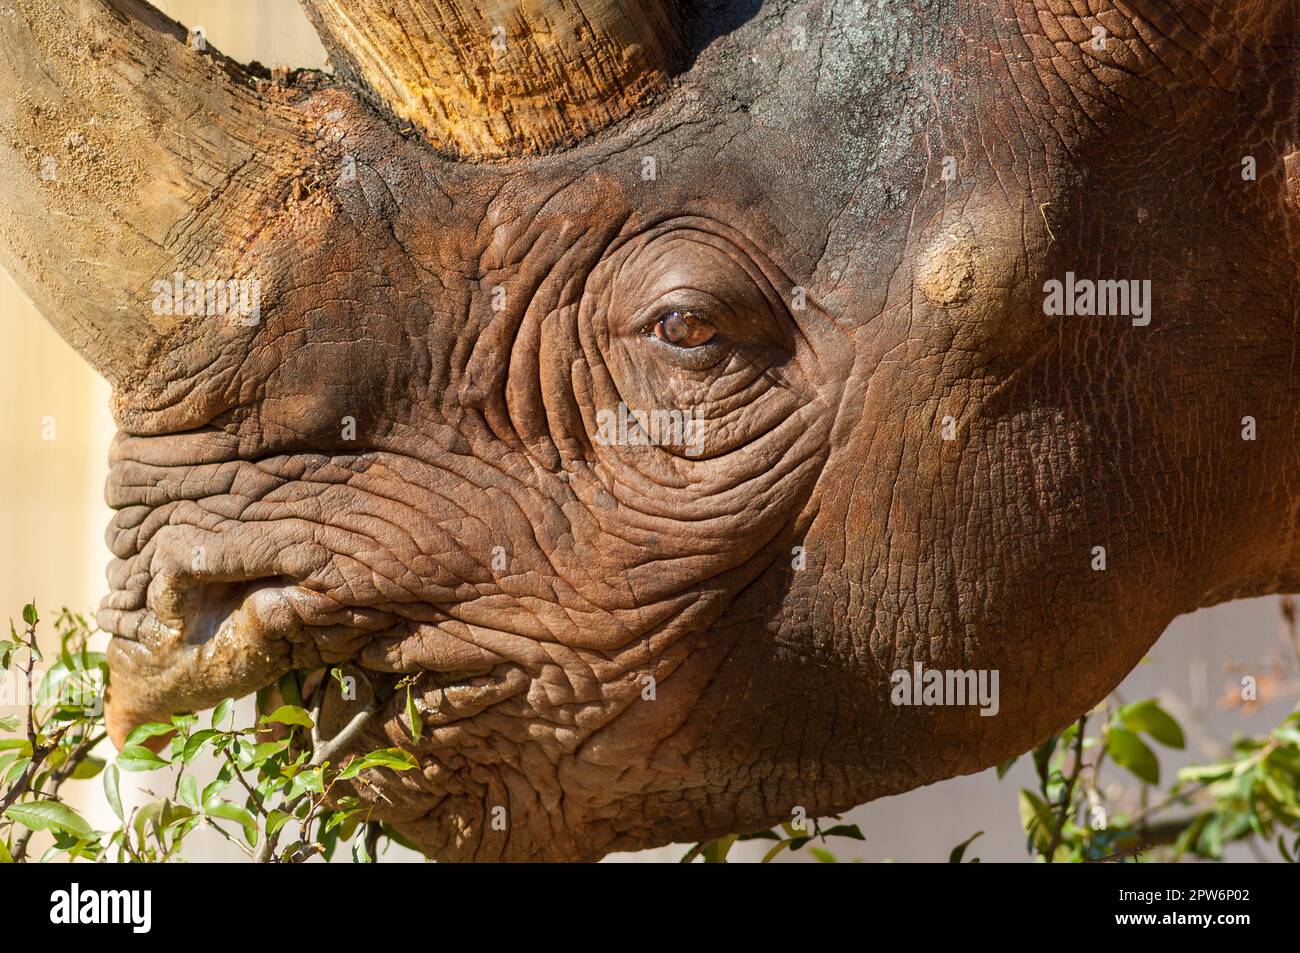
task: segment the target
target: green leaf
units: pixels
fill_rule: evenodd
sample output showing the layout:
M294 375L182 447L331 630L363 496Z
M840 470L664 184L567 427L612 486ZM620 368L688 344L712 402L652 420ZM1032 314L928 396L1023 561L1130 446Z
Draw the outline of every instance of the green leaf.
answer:
M182 804L193 811L201 810L196 777L187 774L182 778L178 787L177 794Z
M22 614L24 623L30 627L38 624L38 616L36 608L33 604L28 604L23 607Z
M1173 847L1175 859L1179 859L1190 850L1195 849L1204 828L1212 816L1208 813L1202 813L1193 818L1190 824L1181 831L1175 841Z
M182 763L189 764L199 753L208 740L223 733L216 729L201 729L190 736L186 741L182 750L181 757Z
M1020 756L1015 756L998 765L996 769L997 780L1001 780L1011 768L1018 760Z
M407 838L389 825L387 823L380 825L384 836L394 843L405 848L418 852L420 848Z
M48 830L65 832L78 837L89 837L92 833L90 826L77 812L63 804L49 799L12 805L4 811L4 816L34 831Z
M1216 859L1221 857L1224 840L1222 822L1222 815L1212 815L1201 831L1197 846L1198 852Z
M1176 720L1161 708L1154 698L1123 706L1118 710L1118 715L1123 724L1132 731L1145 733L1155 740L1167 746L1178 749L1185 748L1185 740L1183 732Z
M125 821L120 795L120 776L118 767L114 764L109 764L104 772L103 785L108 802L113 811L120 821Z
M106 761L100 757L86 756L75 768L70 777L75 780L81 780L90 779L98 775L105 767Z
M737 835L731 834L712 840L706 845L701 853L705 863L726 863L728 853L736 841Z
M953 848L949 856L948 863L953 864L958 864L962 863L965 852L970 845L974 841L979 837L983 835L984 831L978 831L970 837Z
M837 863L837 859L830 851L823 848L815 847L811 847L809 850L819 863Z
M178 804L168 801L163 801L159 822L162 827L170 827L195 815L195 811L185 804Z
M420 715L412 694L412 686L408 683L406 690L406 712L410 727L411 739L413 743L418 742L421 736L423 727Z
M311 729L314 724L308 712L304 709L295 705L282 705L270 714L261 718L261 723L276 723L300 726Z
M374 858L370 856L364 838L359 838L352 844L352 853L354 863L374 863Z
M1159 764L1155 755L1149 747L1137 734L1122 728L1111 727L1107 735L1107 749L1115 762L1126 768L1143 781L1153 785L1159 785Z
M321 793L324 789L323 772L320 767L313 767L304 770L295 775L289 788L286 798L291 800L304 793L311 792Z
M175 726L169 723L155 722L149 722L141 725L132 730L128 735L125 742L126 747L141 745L143 741L175 731Z
M250 846L257 843L257 824L250 812L244 808L227 801L217 801L204 806L204 813L214 817L234 821L240 824Z
M279 679L277 686L283 699L288 705L301 707L303 703L297 672L290 671Z
M1049 782L1051 757L1057 745L1058 737L1054 735L1046 741L1033 750L1032 755L1036 770L1042 786L1046 787Z
M1276 845L1286 862L1293 864L1297 863L1297 859L1288 849L1285 840L1285 834L1280 834L1277 839Z
M218 778L206 785L203 789L201 796L201 803L206 804L216 799L232 783L232 779L220 775Z
M794 842L794 840L786 837L767 851L760 862L764 864L770 863L784 850L789 849Z
M866 841L865 836L857 825L841 824L837 824L822 832L822 837L838 836L845 837L861 841Z
M139 746L127 746L117 756L116 762L120 769L135 772L141 772L154 770L167 766L168 762L146 748Z
M339 837L343 840L351 840L362 820L363 812L358 810L344 812L338 812L337 816L341 815L341 822L336 826ZM333 829L327 826L327 830Z
M234 705L234 699L226 699L216 706L211 717L210 725L214 728L220 727L220 723L224 721L229 715Z
M1281 725L1272 732L1273 737L1286 742L1291 745L1300 746L1300 729L1294 728L1288 725Z
M388 748L379 750L360 758L354 758L338 776L339 780L346 780L357 776L361 771L376 767L385 767L400 771L409 770L418 766L417 761L411 753L397 748Z
M326 832L318 838L317 845L320 850L320 855L324 860L329 861L335 852L338 844L338 833L336 829L335 831Z
M1234 765L1230 763L1200 766L1192 766L1180 769L1177 776L1180 781L1195 782L1201 782L1219 780L1227 777L1233 773Z
M1050 844L1053 826L1052 812L1038 796L1026 789L1021 789L1019 796L1019 812L1022 828L1029 836L1039 851L1046 851Z
M250 747L245 747L241 753L240 766L246 768L260 766L265 770L274 770L275 766L270 764L277 756L287 753L289 749L289 743L286 738L278 741L262 742Z
M14 784L31 763L31 757L20 757L11 765L5 778L2 786L8 787Z
M156 824L158 817L162 814L163 802L155 801L144 805L135 812L132 822L132 827L137 836L137 839L143 847L145 838L145 829L151 822Z

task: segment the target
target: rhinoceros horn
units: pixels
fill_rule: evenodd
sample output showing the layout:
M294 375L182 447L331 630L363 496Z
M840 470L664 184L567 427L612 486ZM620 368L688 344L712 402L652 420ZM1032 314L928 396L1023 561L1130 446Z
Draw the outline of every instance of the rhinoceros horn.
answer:
M337 71L365 88L397 116L414 124L437 146L464 159L496 158L537 152L569 143L625 116L659 92L684 59L685 49L676 5L658 0L533 0L529 2L442 0L304 0L303 5L311 17Z

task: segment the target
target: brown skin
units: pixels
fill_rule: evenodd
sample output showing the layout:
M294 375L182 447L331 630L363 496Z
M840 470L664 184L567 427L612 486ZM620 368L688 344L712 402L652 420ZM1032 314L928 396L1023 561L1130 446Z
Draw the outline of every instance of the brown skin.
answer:
M377 777L381 814L438 859L580 859L830 812L1000 762L1070 721L1116 685L1177 614L1230 598L1297 589L1296 206L1281 158L1295 147L1295 41L1277 4L1221 4L1213 19L1151 1L1078 18L1065 3L1005 3L920 18L911 3L884 3L866 20L855 5L771 3L753 18L710 10L693 28L698 55L663 102L595 138L543 157L482 164L445 159L350 87L308 75L231 87L266 111L254 165L183 167L189 177L213 176L198 235L166 224L135 262L134 320L156 276L258 275L264 284L257 326L198 316L112 344L107 316L83 301L55 321L117 384L110 585L99 621L114 633L110 722L119 741L132 724L262 687L288 669L348 662L384 697L360 746L410 746L423 770ZM1000 671L1000 711L891 705L889 673L912 665ZM1043 282L1063 275L1152 281L1152 321L1043 315ZM618 405L693 409L704 417L705 450L599 444L596 413ZM52 315L77 267L43 270L6 238L6 260ZM663 314L689 309L717 335L685 349L656 338ZM425 733L414 746L393 682L418 671ZM58 195L41 211L7 210L30 237L52 230ZM199 69L163 34L146 47L179 71ZM121 217L146 200L123 192L98 198ZM356 710L331 692L324 717L337 727ZM1111 38L1095 56L1086 44L1099 23ZM1256 157L1257 180L1241 179L1241 156ZM507 831L490 827L493 807L507 808ZM1245 415L1256 418L1257 440L1241 440ZM1106 571L1092 569L1093 546L1106 547Z

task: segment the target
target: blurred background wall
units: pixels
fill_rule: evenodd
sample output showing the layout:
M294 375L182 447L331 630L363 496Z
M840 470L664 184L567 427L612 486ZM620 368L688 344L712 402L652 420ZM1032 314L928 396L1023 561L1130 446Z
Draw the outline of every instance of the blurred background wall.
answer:
M107 451L113 430L106 386L34 311L8 276L0 270L0 398L6 411L0 419L3 461L0 471L0 521L4 544L0 551L0 616L15 616L33 596L49 618L60 605L92 612L105 589L104 568L109 558L102 536L110 515L103 501ZM1178 619L1118 691L1126 701L1159 695L1189 731L1187 752L1159 751L1165 773L1193 760L1208 761L1221 754L1235 731L1267 731L1295 701L1293 694L1250 711L1215 704L1245 674L1295 680L1295 660L1280 635L1277 599L1255 599L1222 606ZM868 804L848 815L868 835L865 843L837 841L829 845L841 859L943 861L952 847L979 830L986 832L968 854L986 861L1020 861L1026 858L1017 812L1016 788L1035 786L1033 770L1025 758L1000 782L992 770ZM211 43L238 60L296 67L323 67L325 54L295 0L154 0L158 7L191 28L202 27ZM240 859L240 855L215 835L195 837L189 859ZM676 860L685 848L676 847L610 858L616 861ZM760 841L733 849L735 859L757 859L766 848ZM1231 849L1233 859L1253 859L1245 847ZM1107 784L1132 785L1117 771ZM388 859L415 859L397 850Z

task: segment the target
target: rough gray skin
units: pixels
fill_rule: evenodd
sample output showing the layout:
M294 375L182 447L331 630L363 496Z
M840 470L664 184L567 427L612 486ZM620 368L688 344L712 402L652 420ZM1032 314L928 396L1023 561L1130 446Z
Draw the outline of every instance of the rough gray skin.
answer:
M448 161L400 130L349 87L304 74L257 90L303 130L236 203L215 187L208 230L165 229L153 277L212 264L263 279L261 324L183 321L137 372L120 373L108 540L116 557L100 622L113 631L113 728L263 686L288 668L347 662L366 674L383 707L359 746L410 745L400 697L384 697L401 673L423 672L422 771L378 778L382 814L437 859L571 859L770 826L801 806L812 817L1000 762L1058 729L1111 690L1177 614L1230 598L1297 589L1296 208L1282 158L1295 149L1295 3L1126 3L1080 19L1066 2L961 4L878 1L708 5L697 26L699 55L663 103L592 140L551 156L479 166ZM1152 281L1152 321L1043 315L1043 283L1065 275ZM1000 711L891 705L890 673L914 665L999 671ZM705 416L705 450L598 444L596 412L624 402L634 408L685 408ZM656 319L681 307L707 316L719 335L704 347L678 348L653 337ZM331 696L326 715L337 726L354 706ZM356 181L338 181L344 155L356 157ZM507 807L506 832L487 823L496 805ZM1095 25L1109 30L1105 50L1088 45ZM1256 158L1258 178L1242 179L1242 156ZM642 157L657 158L657 178L642 179Z

